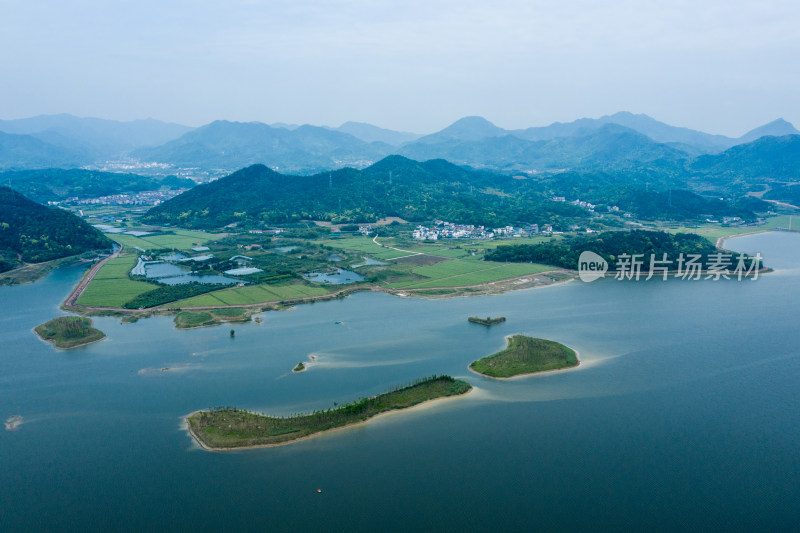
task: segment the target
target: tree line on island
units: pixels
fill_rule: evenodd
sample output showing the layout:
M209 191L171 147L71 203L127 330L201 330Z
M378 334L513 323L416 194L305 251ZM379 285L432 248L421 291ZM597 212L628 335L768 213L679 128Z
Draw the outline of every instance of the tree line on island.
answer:
M187 418L192 433L205 445L212 448L234 448L238 447L281 444L327 430L360 422L386 411L407 408L432 399L464 394L473 388L467 382L444 375L436 375L415 380L408 384L392 387L385 393L369 398L364 398L330 409L316 410L311 413L282 417L270 417L230 407L220 407L195 413Z

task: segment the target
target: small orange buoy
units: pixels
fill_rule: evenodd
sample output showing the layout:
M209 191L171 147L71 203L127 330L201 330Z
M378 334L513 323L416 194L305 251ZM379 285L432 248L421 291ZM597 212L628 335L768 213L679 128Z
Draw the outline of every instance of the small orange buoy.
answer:
M317 493L321 493L323 491L321 489L317 489Z

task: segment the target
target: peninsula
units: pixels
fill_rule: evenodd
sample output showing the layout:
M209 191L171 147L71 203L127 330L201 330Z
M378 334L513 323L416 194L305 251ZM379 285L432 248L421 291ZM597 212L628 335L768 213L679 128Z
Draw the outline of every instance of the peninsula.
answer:
M58 348L65 349L70 349L96 342L106 337L103 332L93 327L91 319L78 316L64 316L58 317L38 326L34 329L35 333L42 339L46 341L51 342Z
M447 376L432 376L417 380L409 385L396 388L371 398L364 398L335 408L289 417L272 417L233 408L221 408L192 413L186 418L189 432L204 449L211 450L224 450L282 445L331 430L363 422L379 414L394 410L405 409L432 400L465 394L472 389L470 383Z
M578 366L579 362L576 352L570 348L554 341L520 335L515 335L508 338L508 347L501 351L478 360L470 364L469 369L474 372L492 378L506 378Z

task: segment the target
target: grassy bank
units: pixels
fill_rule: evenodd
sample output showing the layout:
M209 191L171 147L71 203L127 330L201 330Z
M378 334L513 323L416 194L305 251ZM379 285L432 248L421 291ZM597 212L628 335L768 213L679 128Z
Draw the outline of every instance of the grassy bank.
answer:
M248 322L252 313L260 311L261 310L250 310L242 308L221 308L198 311L181 311L177 313L174 320L176 328L181 329L185 329L217 325L226 322Z
M211 449L226 449L246 447L280 445L325 431L358 423L384 412L407 408L433 399L464 394L473 388L468 383L448 376L434 376L416 381L411 384L371 398L364 398L336 408L290 417L270 417L233 408L222 408L194 413L187 418L190 430L202 445Z
M475 361L470 366L470 370L489 377L504 378L533 373L577 366L579 362L575 351L557 342L543 339L529 337L522 335L514 335L508 339L508 347L501 351Z
M41 325L36 327L34 331L44 340L54 343L57 348L68 349L99 341L107 336L101 331L92 327L92 321L88 318L76 316L63 316L51 320Z

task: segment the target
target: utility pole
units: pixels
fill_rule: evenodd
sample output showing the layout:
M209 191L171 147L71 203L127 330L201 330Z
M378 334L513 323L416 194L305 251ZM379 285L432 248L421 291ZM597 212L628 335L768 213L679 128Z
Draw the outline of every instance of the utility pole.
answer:
M329 189L331 189L333 188L332 179L332 173L329 173Z
M390 169L389 174L389 183L391 187L392 184L392 172Z

